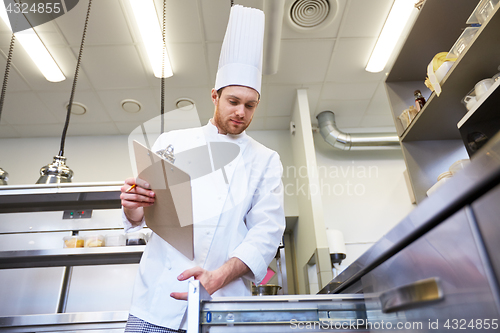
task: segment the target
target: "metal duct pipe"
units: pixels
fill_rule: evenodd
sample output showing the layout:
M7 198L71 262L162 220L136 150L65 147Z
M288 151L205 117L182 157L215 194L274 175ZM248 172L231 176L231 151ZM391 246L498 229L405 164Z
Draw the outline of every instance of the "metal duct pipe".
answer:
M323 111L317 115L320 133L327 143L340 150L376 150L399 149L401 148L399 138L396 133L361 133L351 134L345 133L339 130L336 125L334 112L330 111Z
M280 55L280 48L282 29L284 12L285 0L264 0L265 26L264 47L263 56L263 74L268 75L277 74Z

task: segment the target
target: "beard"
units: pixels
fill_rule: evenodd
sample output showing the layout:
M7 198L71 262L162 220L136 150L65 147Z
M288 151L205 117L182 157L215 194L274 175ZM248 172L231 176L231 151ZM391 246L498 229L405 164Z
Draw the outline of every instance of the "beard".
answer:
M218 103L215 107L214 120L216 124L216 125L219 129L219 134L222 130L225 134L237 135L242 133L250 124L252 120L252 118L248 121L247 122L243 121L243 123L238 125L234 125L231 121L229 115L225 120L222 116L218 109Z

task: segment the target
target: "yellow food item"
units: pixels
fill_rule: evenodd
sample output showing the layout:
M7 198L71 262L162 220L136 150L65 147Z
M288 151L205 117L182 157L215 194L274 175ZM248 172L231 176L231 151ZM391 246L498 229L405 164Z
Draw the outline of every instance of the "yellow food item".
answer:
M431 83L429 78L427 76L424 83L431 91L432 92L434 92L434 88Z
M87 240L86 247L100 247L104 246L104 241L100 239L96 238L92 239Z
M448 52L441 52L437 54L436 54L432 60L433 70L434 72L437 71L442 64L447 61L456 61L457 58L447 58Z
M436 75L436 71L446 62L452 62L456 61L456 58L447 58L448 52L441 52L436 54L431 61L427 67L427 77L425 82L425 85L439 96L442 91L440 84Z
M82 239L72 238L68 240L65 240L65 245L67 248L71 248L84 247L84 240Z

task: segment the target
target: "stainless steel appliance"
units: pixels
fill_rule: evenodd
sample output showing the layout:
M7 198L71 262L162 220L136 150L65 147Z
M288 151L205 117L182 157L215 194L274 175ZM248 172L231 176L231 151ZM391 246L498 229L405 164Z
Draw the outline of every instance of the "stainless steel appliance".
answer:
M121 184L109 183L93 184L70 184L2 187L0 194L0 300L0 331L13 332L72 332L83 330L94 332L123 332L130 304L133 283L144 246L132 246L81 248L64 248L63 237L77 233L82 236L94 234L123 234L119 196Z
M269 296L249 298L210 299L196 283L190 286L188 319L190 324L188 332L291 332L299 330L314 332L330 331L417 332L438 332L465 329L474 332L492 332L500 329L500 142L500 132L475 156L472 163L421 204L365 253L314 296Z

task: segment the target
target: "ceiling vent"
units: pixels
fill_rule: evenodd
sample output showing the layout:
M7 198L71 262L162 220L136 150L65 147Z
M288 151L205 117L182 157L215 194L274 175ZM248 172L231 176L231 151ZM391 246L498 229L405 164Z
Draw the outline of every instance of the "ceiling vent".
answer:
M336 16L338 5L336 0L296 0L288 2L288 14L287 16L290 26L294 29L301 32L316 32L324 28L330 24Z

